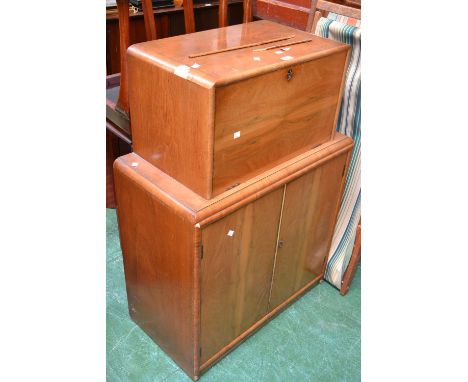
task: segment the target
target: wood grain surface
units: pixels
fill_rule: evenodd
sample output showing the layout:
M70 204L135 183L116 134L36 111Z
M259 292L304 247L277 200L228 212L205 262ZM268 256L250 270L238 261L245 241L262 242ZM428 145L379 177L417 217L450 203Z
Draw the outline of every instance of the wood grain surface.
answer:
M194 379L288 304L323 277L323 267L330 243L352 143L350 138L337 134L334 139L250 180L237 188L223 193L214 199L206 200L134 153L118 158L114 164L117 207L130 313L133 319Z
M287 184L280 228L278 249L276 259L270 303L271 310L283 302L297 291L316 278L323 275L323 264L328 255L330 244L329 240L335 224L335 213L341 197L340 188L345 172L345 168L347 161L347 155L343 154L318 168Z
M166 204L179 211L187 213L187 219L192 219L193 223L199 223L204 226L242 205L259 197L295 178L352 149L353 145L352 139L338 132L333 139L300 155L282 163L268 171L251 178L238 186L226 191L212 199L205 199L161 170L155 167L138 155L133 153L119 157L118 161L122 163L126 171L146 182L151 191ZM136 163L136 167L131 166Z
M164 70L160 70L148 61L140 61L136 65L134 56L128 55L129 95L131 101L132 119L132 134L133 148L135 152L182 183L189 185L194 191L207 198L211 195L212 152L213 114L213 90L202 87Z
M246 177L258 174L280 163L288 155L297 155L313 147L331 139L335 128L334 121L340 98L340 90L347 53L343 51L336 55L329 56L255 77L216 89L215 116L213 195L221 193L234 184L242 182ZM238 139L232 139L236 131L241 135ZM291 78L287 77L290 70Z
M202 363L241 334L267 313L271 279L281 205L283 195L282 187L274 191L207 226L202 230L203 254L201 280L202 303L201 308L201 333Z
M335 126L334 119L337 113L344 70L349 52L349 46L267 21L259 21L250 23L137 44L130 47L128 53L129 96L132 113L132 136L135 153L208 200L241 183L330 139ZM289 42L311 40L278 50L273 49L253 52L254 48L277 45L277 40L286 38ZM194 54L204 54L200 57L189 58Z
M194 272L194 253L195 233L194 228L183 215L161 202L130 172L118 159L115 163L115 182L120 238L123 256L129 311L131 317L146 333L190 375L193 375L194 365L194 345L195 337L193 321L195 309Z
M171 72L179 65L191 66L196 63L199 67L190 69L189 80L206 87L221 86L295 64L308 61L343 51L349 51L349 46L332 40L319 37L303 31L269 21L261 20L248 23L172 37L134 44L128 49L128 54L148 60L154 65ZM281 60L281 56L272 52L266 52L260 55L252 53L252 49L246 49L230 51L214 55L192 58L190 56L205 52L232 48L284 37L294 35L294 40L313 39L313 43L294 46L288 54L295 58L291 61ZM253 56L260 56L260 61L253 60Z

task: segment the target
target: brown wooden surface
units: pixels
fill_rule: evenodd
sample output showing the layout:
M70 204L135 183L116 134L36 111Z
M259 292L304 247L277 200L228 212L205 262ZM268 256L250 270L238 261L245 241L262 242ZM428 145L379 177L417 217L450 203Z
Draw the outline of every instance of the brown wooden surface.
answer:
M118 158L115 165L117 207L130 313L133 319L194 379L294 299L316 283L322 275L289 292L281 304L269 313L264 309L271 287L274 257L278 236L280 210L283 205L284 219L301 231L303 212L296 207L287 208L292 203L284 191L284 184L295 185L313 174L314 180L309 192L317 192L317 197L293 192L291 198L303 198L302 205L310 204L315 207L321 202L322 213L328 213L337 191L331 189L332 178L342 179L342 171L321 171L322 167L338 161L349 154L352 148L352 139L338 134L334 140L310 151L252 180L235 190L227 191L213 200L204 200L163 172L133 153ZM333 232L329 229L328 236L323 238L329 216L322 216L316 234L309 231L315 244L309 247L322 255L326 254ZM310 252L309 268L317 269L319 261ZM204 247L201 259L200 235ZM231 228L234 232L234 236L226 236ZM296 220L286 214L297 214ZM322 244L317 243L320 236L323 240ZM294 236L300 241L305 237ZM328 192L330 199L323 197Z
M297 5L290 2L275 0L255 0L253 6L253 15L258 18L272 21L303 30L305 30L307 22L310 5L306 6Z
M287 184L286 188L272 287L270 303L270 310L282 303L294 293L304 287L305 285L323 274L323 265L328 255L330 245L329 240L335 224L335 212L340 200L340 188L345 172L344 172L347 159L347 153L329 161L320 167Z
M201 277L202 281L201 331L202 363L241 334L266 314L268 309L268 302L278 226L283 192L280 188L245 206L225 217L207 226L202 230L203 256ZM233 236L227 235L232 230Z
M132 45L129 49L128 54L138 60L150 62L154 66L167 71L173 72L176 67L182 65L191 66L196 63L201 66L190 69L187 77L190 82L196 83L203 87L224 86L262 74L289 67L289 66L349 51L349 46L332 40L323 38L286 26L262 20L254 22L162 39ZM253 55L253 49L268 47L268 41L288 37L293 37L286 42L292 42L311 38L312 42L295 45L286 54L277 54L273 51L256 52ZM263 46L230 51L193 58L189 57L201 53L239 47L244 45L265 42ZM280 59L286 55L291 55L293 59L286 61ZM253 60L254 55L260 57L260 61Z
M184 7L175 7L154 9L155 26L158 39L179 35L186 33L186 23L183 17L190 17L190 12L184 12ZM106 18L106 56L107 74L114 74L120 72L120 60L119 35L117 13L113 14L108 14ZM218 7L217 2L210 2L207 0L203 3L197 3L193 5L194 11L193 30L188 30L188 32L198 31L216 28L218 24ZM134 14L130 13L130 45L148 40L147 39L144 18L142 11ZM242 0L229 0L229 21L230 25L238 24L242 22L243 12Z
M243 5L243 23L247 23L253 21L252 10L252 4L253 0L244 0Z
M185 33L194 33L195 31L195 17L193 4L193 0L183 0L184 20L185 29Z
M229 26L228 25L228 0L219 0L218 22L218 28Z
M194 191L203 196L209 197L211 190L211 146L213 141L210 117L214 109L211 101L213 91L177 76L165 70L160 70L150 62L144 61L135 62L135 57L129 54L128 59L129 76L130 80L129 95L131 100L132 116L132 138L134 151L157 167L163 170L185 184L190 184Z
M360 4L358 8L357 3L349 2L336 3L331 1L318 0L316 6L317 9L321 11L330 12L336 13L336 14L357 19L361 19L361 13Z
M253 7L253 16L257 18L274 21L303 30L310 30L315 12L313 5L313 1L309 0L254 0ZM323 6L329 10L329 11L345 15L340 11L345 7L356 9L360 10L360 0L334 0L325 2L331 4ZM312 8L312 19L309 17ZM324 1L319 0L318 3L325 3ZM356 14L353 10L352 14ZM355 18L354 16L347 16Z
M131 152L131 145L124 137L120 137L119 134L113 131L108 127L106 130L106 208L115 208L114 178L113 173L113 163L117 157L127 154Z
M291 296L284 302L272 310L264 316L252 326L210 358L210 359L200 366L200 373L204 373L212 366L219 361L237 346L262 327L266 323L284 310L292 303L317 284L322 279L319 277L312 281Z
M112 134L106 130L106 208L115 208L114 180L113 173L113 169L112 165L115 157L114 150L114 146L112 140Z
M213 195L217 195L232 185L243 181L254 173L259 173L283 161L285 157L299 154L330 139L335 130L334 123L336 111L339 107L340 91L347 51L343 51L337 55L328 56L302 64L295 65L220 88L216 91L215 116ZM240 132L240 138L233 139L234 132ZM292 70L292 78L288 80L288 70ZM242 116L239 116L238 110L242 110Z
M340 88L349 47L333 41L312 36L312 41L291 46L281 55L272 50L251 52L253 48L230 51L189 59L191 54L231 48L291 36L287 41L310 39L310 34L266 21L250 23L133 45L128 51L129 95L134 130L132 136L135 152L205 198L216 196L232 186L271 168L279 162L330 139L334 127L333 120L336 114ZM180 76L173 73L183 65L185 69ZM285 55L295 57L289 61L280 60ZM234 133L240 131L240 139L234 139ZM288 81L288 72L291 68L293 76ZM193 64L201 65L192 69ZM252 60L258 56L260 61Z
M341 295L345 295L348 292L358 266L361 256L361 224L358 224L356 232L355 244L354 245L351 257L345 272L343 276L340 292Z
M322 16L321 12L320 11L316 11L313 13L311 12L309 16L308 22L306 30L312 32L310 33L314 33L318 22Z
M152 4L152 0L142 0L142 5L144 17L145 28L146 36L146 40L149 41L157 39L157 35L155 21L154 17Z
M129 13L128 0L117 0L118 13L119 17L119 45L120 51L126 51L130 44L129 35ZM115 107L126 115L128 115L129 111L128 98L127 86L128 86L126 65L125 64L126 60L124 55L120 55L120 65L121 69L120 74L120 81L119 96Z
M118 158L126 167L139 174L147 180L148 184L152 184L152 191L167 204L183 213L186 212L193 217L193 223L199 223L203 226L223 217L245 204L263 195L289 181L319 166L326 161L330 160L350 150L353 144L352 139L338 132L332 140L280 164L272 169L256 176L241 184L209 200L203 198L164 172L155 167L135 153ZM131 163L138 163L138 167L131 167ZM183 204L173 202L177 200L184 200Z
M194 259L193 255L194 235L193 226L175 211L162 203L142 187L134 176L124 176L123 172L116 170L115 180L120 237L124 263L129 312L133 320L168 354L190 375L193 375L194 365L194 340L195 336L193 323L194 311ZM116 161L117 170L120 162Z

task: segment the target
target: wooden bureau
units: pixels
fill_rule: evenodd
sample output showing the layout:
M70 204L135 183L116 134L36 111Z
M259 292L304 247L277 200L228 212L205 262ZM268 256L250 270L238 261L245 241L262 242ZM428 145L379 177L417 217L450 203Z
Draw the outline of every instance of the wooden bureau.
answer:
M210 30L132 45L127 51L129 100L131 113L133 148L137 154L203 197L209 199L273 167L331 139L335 128L340 101L342 85L350 46L268 21L257 21L251 23Z
M210 200L205 199L134 153L118 158L114 165L118 216L130 315L134 321L174 359L187 374L195 380L215 362L299 296L322 279L328 254L353 143L351 139L337 133L334 138L234 187Z

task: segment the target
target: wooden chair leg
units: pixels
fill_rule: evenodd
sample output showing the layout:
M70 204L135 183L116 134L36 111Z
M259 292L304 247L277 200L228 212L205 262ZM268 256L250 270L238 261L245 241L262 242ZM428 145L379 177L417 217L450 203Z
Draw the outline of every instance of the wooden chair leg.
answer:
M113 164L114 160L118 157L118 147L116 143L116 138L110 131L106 130L106 208L115 208L114 180L113 173Z
M128 102L127 85L127 81L126 58L125 54L130 44L129 35L129 4L128 0L117 0L117 4L119 20L120 55L121 74L120 81L120 88L119 95L117 103L117 109L125 115L128 116L129 112Z
M252 21L252 0L244 0L243 3L243 23L247 23Z
M156 27L154 14L152 4L152 0L142 0L142 3L144 18L146 37L147 41L155 40L157 37Z
M193 0L184 0L183 3L184 22L185 26L185 33L187 34L196 32L195 31L195 21L194 17Z
M220 0L219 3L218 26L219 28L228 26L228 0Z
M309 11L308 19L306 28L306 32L313 33L314 33L314 31L313 26L316 15L317 5L317 0L312 0L311 3L311 7Z
M349 289L361 257L361 224L358 224L356 231L356 236L352 254L347 268L343 277L342 283L340 291L340 294L344 296L348 291Z
M320 11L316 11L315 14L313 21L312 27L311 28L310 33L315 34L316 27L318 22L322 16L322 13Z

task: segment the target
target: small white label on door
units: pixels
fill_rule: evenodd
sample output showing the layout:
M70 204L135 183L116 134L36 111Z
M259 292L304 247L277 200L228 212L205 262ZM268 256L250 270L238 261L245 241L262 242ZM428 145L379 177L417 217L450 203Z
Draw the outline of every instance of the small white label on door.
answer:
M227 236L233 237L232 236L234 235L235 231L231 230L229 230L227 234Z
M241 133L242 132L238 131L233 134L233 138L236 139L240 138L241 134Z

